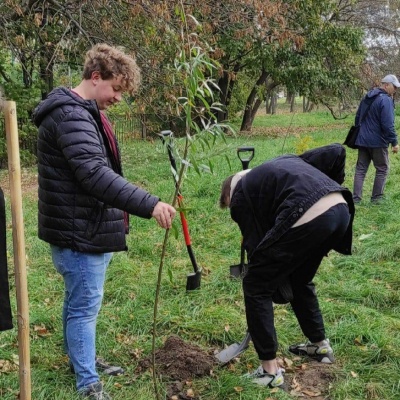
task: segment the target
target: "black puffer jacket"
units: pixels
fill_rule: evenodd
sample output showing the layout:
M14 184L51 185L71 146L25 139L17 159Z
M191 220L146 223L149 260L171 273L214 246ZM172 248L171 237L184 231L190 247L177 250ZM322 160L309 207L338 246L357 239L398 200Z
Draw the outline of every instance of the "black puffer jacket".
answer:
M342 242L334 249L344 254L351 254L352 236L352 226L355 210L351 192L341 185L345 177L345 150L341 144L333 144L308 151L299 156L291 155L284 155L268 161L253 169L239 181L233 193L230 206L232 219L240 226L243 237L243 243L250 259L258 251L270 246L282 237L302 216L309 208L324 196L333 192L341 192L349 207L351 218L346 234Z
M34 122L39 127L38 146L39 196L39 237L48 243L78 251L96 253L121 251L126 249L124 218L124 211L145 218L150 218L153 210L159 199L127 181L122 175L119 161L113 157L101 121L100 113L95 101L84 100L65 88L57 88L51 92L47 98L39 104L34 113Z

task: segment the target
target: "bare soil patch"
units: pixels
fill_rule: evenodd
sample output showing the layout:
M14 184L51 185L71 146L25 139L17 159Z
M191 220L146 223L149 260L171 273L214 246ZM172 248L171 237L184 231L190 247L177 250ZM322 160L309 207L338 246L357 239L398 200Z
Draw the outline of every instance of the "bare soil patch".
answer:
M157 375L161 375L164 381L168 380L167 395L167 400L198 400L199 398L192 388L193 379L213 375L213 370L220 366L215 357L213 351L206 351L193 344L188 343L176 336L171 336L166 341L163 347L157 350L155 356ZM329 400L329 391L331 383L335 380L334 366L319 363L314 361L306 362L298 356L292 359L286 358L279 361L286 370L284 387L272 389L271 394L283 389L294 398L313 400ZM139 373L152 368L151 356L139 362L137 372Z
M348 129L348 125L334 123L321 126L299 126L293 125L286 127L282 126L264 127L255 126L257 127L252 127L251 131L243 131L239 134L242 136L253 137L261 136L271 138L276 138L290 136L298 137L304 134L310 134L315 132L320 131L335 129L339 129L343 128L343 133Z
M292 360L285 359L285 367L286 369L284 390L288 392L293 398L320 400L329 400L329 390L332 383L335 379L335 365L323 364L311 360L306 362L299 357L294 357Z

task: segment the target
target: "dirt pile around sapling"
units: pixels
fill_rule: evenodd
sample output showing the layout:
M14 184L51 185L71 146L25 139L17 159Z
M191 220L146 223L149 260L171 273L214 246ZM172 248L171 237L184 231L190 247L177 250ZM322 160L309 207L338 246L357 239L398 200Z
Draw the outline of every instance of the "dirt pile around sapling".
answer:
M198 346L184 341L176 336L171 336L166 341L163 347L157 349L155 354L156 372L167 386L167 400L199 400L198 394L192 387L192 379L213 375L213 369L221 367L212 351L205 351ZM317 362L296 356L297 357L279 359L279 364L286 370L284 387L271 389L272 394L283 389L295 399L310 400L329 400L329 393L330 387L335 378L335 365L322 364ZM137 372L141 373L152 368L151 356L139 361ZM238 358L224 367L235 369L235 362L240 362Z
M158 376L162 376L163 379L168 378L171 382L167 389L169 399L184 400L188 399L193 400L197 400L190 386L192 379L210 375L216 363L216 360L213 354L209 354L203 350L198 346L188 343L176 336L171 336L166 341L163 347L156 350L155 357L156 371ZM139 361L138 372L152 368L152 364L151 357Z
M198 346L185 342L180 338L176 336L171 336L166 341L162 348L156 350L155 359L157 374L172 379L170 380L184 381L203 376L209 375L215 363L214 356L207 353ZM139 362L139 367L143 369L147 369L151 368L151 358L147 358Z

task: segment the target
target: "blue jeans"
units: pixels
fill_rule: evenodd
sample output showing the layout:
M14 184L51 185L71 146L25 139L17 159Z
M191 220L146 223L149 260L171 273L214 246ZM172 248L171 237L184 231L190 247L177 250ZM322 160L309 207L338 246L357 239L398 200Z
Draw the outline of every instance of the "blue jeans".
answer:
M97 317L102 303L104 282L106 270L111 259L113 253L103 253L99 254L89 253L83 253L51 245L52 256L55 267L64 279L65 293L63 307L63 323L64 347L74 368L77 382L77 389L80 390L95 382L100 380L95 368L96 348L95 342Z
M382 199L386 181L389 171L389 163L388 148L370 148L362 147L358 149L358 156L354 179L353 199L357 202L361 201L364 181L371 161L372 161L376 171L374 181L371 198L371 201L376 201Z

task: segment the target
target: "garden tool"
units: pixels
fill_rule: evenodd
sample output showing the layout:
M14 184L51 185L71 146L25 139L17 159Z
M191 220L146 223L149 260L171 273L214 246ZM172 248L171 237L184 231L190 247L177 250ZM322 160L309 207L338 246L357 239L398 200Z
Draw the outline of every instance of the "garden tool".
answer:
M182 228L187 249L193 268L194 272L187 275L187 279L186 290L189 291L194 290L200 288L201 282L202 270L198 267L194 253L191 246L191 240L189 232L188 224L187 220L183 211L183 197L178 189L177 197L178 205L180 209L180 216ZM173 156L170 140L172 139L172 132L169 130L161 131L160 138L165 145L166 140L164 139L168 138L167 147L168 154L171 165L174 171L174 177L175 185L177 185L177 175L178 173L175 160Z
M215 356L218 360L220 363L225 364L229 362L240 355L241 353L247 349L251 340L251 337L249 332L247 331L245 336L241 342L234 343L215 355Z
M254 147L248 146L242 146L237 149L237 154L242 164L242 169L244 170L248 169L250 161L254 158ZM245 250L243 246L243 240L241 243L240 264L232 265L230 267L230 277L234 278L238 278L242 275L245 265Z

